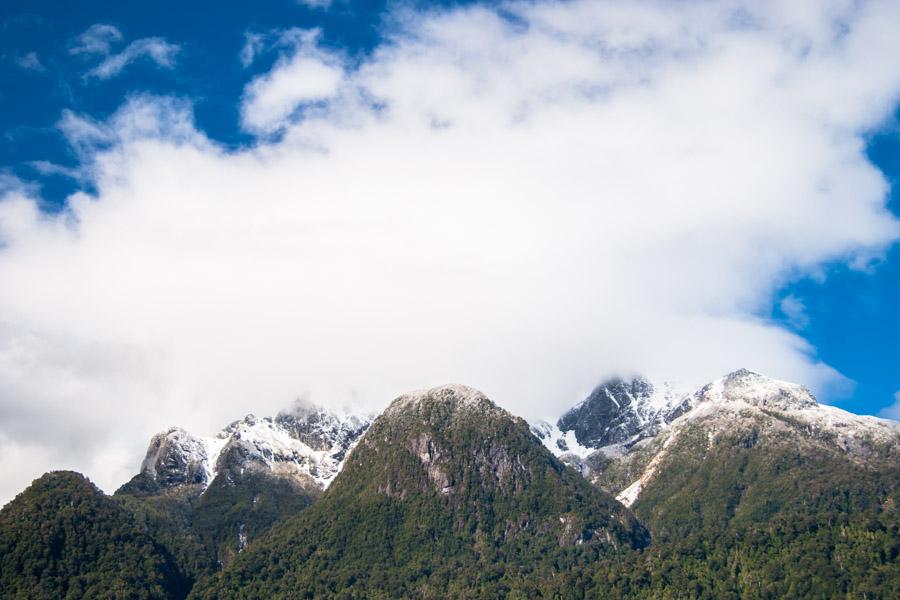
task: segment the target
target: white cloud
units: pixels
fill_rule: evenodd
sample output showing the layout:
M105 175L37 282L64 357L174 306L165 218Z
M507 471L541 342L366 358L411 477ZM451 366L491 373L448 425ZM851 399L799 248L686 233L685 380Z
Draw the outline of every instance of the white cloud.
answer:
M113 47L123 41L124 37L119 29L109 24L95 24L82 33L69 49L70 53L76 55L80 54L94 60L100 59L99 63L87 72L86 77L104 80L117 76L127 67L137 61L144 59L151 61L160 68L173 69L180 47L158 37L151 37L135 40L118 53L113 53Z
M241 114L244 128L257 133L265 134L274 132L288 125L292 116L300 105L328 100L337 93L343 77L343 70L339 61L336 57L317 48L315 44L318 36L318 31L301 32L289 56L283 56L270 72L251 81L245 88ZM290 30L291 34L300 30Z
M897 421L900 421L900 391L897 391L894 395L894 403L886 407L880 411L879 416Z
M22 196L29 195L34 196L38 190L35 184L26 182L11 173L4 170L0 170L0 197L17 195ZM0 237L0 248L2 248L2 237Z
M788 295L781 300L779 304L780 309L787 319L790 325L796 329L803 329L807 327L809 323L809 318L805 304L802 300L793 295Z
M122 41L123 36L120 30L114 26L109 24L95 24L90 27L78 37L76 42L72 44L69 50L70 54L85 54L89 55L98 54L105 55L110 53L112 44Z
M182 142L200 137L193 127L193 117L190 105L185 101L172 98L136 94L107 122L101 122L77 115L69 110L64 110L57 126L69 144L85 163L84 168L88 168L94 156L116 144L120 145L140 138L147 139L166 139L177 142Z
M23 55L14 57L13 62L19 67L27 71L42 72L46 70L39 58L36 52L29 52Z
M173 100L139 97L103 124L69 113L60 124L79 149L99 194L72 196L66 214L43 216L26 190L10 192L0 206L0 316L0 464L6 473L0 497L8 497L44 469L63 465L84 470L109 490L138 466L148 435L173 423L208 432L245 412L272 413L301 393L326 404L356 401L378 407L405 390L457 380L481 388L499 402L526 416L550 414L580 399L602 376L639 371L695 384L743 366L825 390L842 380L801 337L753 315L768 314L786 277L817 270L823 262L873 255L898 238L898 223L885 208L886 180L866 159L863 134L890 114L900 91L900 6L895 3L783 4L673 3L530 3L506 5L518 18L514 24L483 8L403 17L401 29L360 67L348 67L308 42L248 86L241 118L252 131L285 133L246 150L225 151L193 129L189 106ZM297 104L321 98L316 110L295 114Z
M169 69L174 68L176 57L180 49L178 45L170 43L161 38L154 37L135 40L119 53L110 55L88 72L88 76L100 79L108 79L117 75L128 66L141 59L147 59L154 63L160 68Z
M332 3L332 0L297 0L297 3L312 9L321 9L323 10L329 8Z
M45 176L59 176L79 180L84 178L79 168L67 167L50 161L42 160L31 161L27 164L38 173Z
M247 68L253 63L255 59L263 49L265 45L265 35L257 32L245 32L245 42L239 55L239 59L243 67Z

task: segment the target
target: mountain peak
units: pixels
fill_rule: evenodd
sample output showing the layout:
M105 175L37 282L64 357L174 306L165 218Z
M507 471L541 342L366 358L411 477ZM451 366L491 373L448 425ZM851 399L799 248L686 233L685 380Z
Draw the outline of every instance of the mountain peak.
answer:
M466 386L448 385L401 395L374 422L348 457L347 464L321 499L282 527L282 531L250 547L222 578L212 581L214 597L320 597L341 589L350 597L469 597L468 589L483 591L473 597L501 597L509 594L483 587L496 565L504 566L503 584L530 591L525 597L537 596L537 577L563 575L558 566L596 561L607 549L646 546L650 535L629 510L553 457L531 434L525 421L496 406L482 393ZM350 564L366 565L354 574L353 589L321 586L320 574L331 577L334 556L340 556ZM416 588L387 587L379 574L414 567L415 575L402 578ZM245 583L261 576L276 583L264 591L245 588ZM523 552L540 558L541 564L522 566Z
M440 405L453 411L476 408L491 410L501 410L479 390L460 384L447 384L431 388L416 390L403 395L394 400L384 413L388 415L394 415L419 408L425 405Z
M345 456L368 427L371 417L340 416L320 407L300 409L295 407L274 417L260 417L250 414L229 424L212 437L197 436L179 427L171 427L153 436L141 467L141 473L122 489L145 493L156 493L160 489L184 486L199 486L201 492L223 473L230 485L246 473L258 473L292 481L305 488L321 490L328 486L342 466Z
M739 369L703 387L694 394L697 401L691 404L707 401L720 402L742 402L762 408L768 408L780 410L796 410L812 408L818 405L814 396L805 386L776 379L745 369Z
M617 377L609 379L597 386L590 395L559 418L556 424L561 439L554 442L560 450L568 451L580 448L595 449L616 444L629 443L639 433L662 425L681 396L669 384L652 382L644 377L638 376L628 379ZM564 441L564 437L575 437Z
M172 427L152 437L140 471L155 480L163 487L168 487L185 484L208 484L211 479L210 456L211 452L205 440L190 433L179 427Z

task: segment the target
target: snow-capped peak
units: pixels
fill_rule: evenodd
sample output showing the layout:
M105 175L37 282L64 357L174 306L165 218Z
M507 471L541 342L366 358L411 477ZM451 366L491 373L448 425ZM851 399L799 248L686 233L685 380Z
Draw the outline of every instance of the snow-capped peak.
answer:
M744 369L740 369L712 382L695 392L693 405L702 402L727 402L739 401L761 407L784 410L810 408L818 404L810 391L804 386L775 379Z
M165 487L183 484L208 484L211 479L209 475L209 451L204 440L179 427L172 427L152 437L140 470Z
M809 389L804 386L771 378L745 369L741 369L716 380L694 392L684 403L689 408L682 418L687 421L708 417L721 412L734 413L750 407L773 414L777 413L791 417L807 425L810 431L829 429L845 442L851 438L868 436L876 439L894 435L900 432L900 423L869 416L857 415L835 407L818 403Z
M568 411L557 421L556 426L563 438L571 436L575 444L567 442L565 446L597 449L618 444L634 443L636 434L648 432L665 424L670 414L675 410L686 395L678 392L670 383L653 382L641 376L628 380L615 378L598 385L587 398Z
M643 378L628 380L615 379L598 386L589 397L564 414L555 425L540 421L532 424L532 431L549 450L587 475L592 474L592 466L606 462L590 460L599 452L607 459L631 460L628 456L634 448L656 448L639 477L623 490L617 490L619 499L627 505L635 502L646 483L653 478L662 458L685 426L699 424L706 429L710 440L744 425L763 426L786 434L791 433L806 440L815 439L835 450L856 457L866 457L872 444L895 444L900 442L900 424L873 417L856 415L831 406L819 404L809 389L801 385L777 380L743 368L715 380L688 394L676 392L673 386L654 384Z
M248 473L262 473L290 479L304 486L323 489L328 486L340 470L348 453L368 427L373 417L348 414L340 416L323 408L295 406L273 418L267 417L259 418L251 414L230 424L212 437L195 436L181 428L174 427L154 436L141 467L141 473L164 487L199 484L205 488L220 474L226 474L228 481Z

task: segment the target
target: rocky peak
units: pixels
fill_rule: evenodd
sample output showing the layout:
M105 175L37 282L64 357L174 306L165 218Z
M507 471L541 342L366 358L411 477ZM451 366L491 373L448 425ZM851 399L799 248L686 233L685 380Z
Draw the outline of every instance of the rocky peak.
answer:
M230 485L246 473L259 473L287 479L308 488L325 489L340 469L346 455L368 427L372 417L336 414L320 407L295 407L274 417L258 417L252 414L233 422L211 437L196 436L179 427L174 427L153 436L139 474L124 489L152 492L161 488L197 485L205 488L221 473Z
M705 386L695 393L696 400L692 404L706 401L721 402L742 402L756 406L780 410L791 410L812 408L818 404L811 392L804 386L771 378L746 369L739 369Z
M210 458L207 443L201 438L194 436L180 427L173 427L152 437L140 471L164 487L195 484L208 484L210 480Z
M468 515L487 498L492 498L493 508L476 509L476 520L487 519L480 527L496 526L488 515L498 506L513 507L522 511L508 526L509 533L525 528L539 531L560 529L561 543L603 543L593 539L598 526L579 527L567 521L573 500L571 494L596 491L581 477L567 469L535 439L525 421L495 404L478 390L460 385L446 385L401 395L374 421L348 459L348 465L337 479L329 495L361 494L365 497L388 497L398 502L438 501L443 510L458 511ZM608 499L597 497L598 506L614 507L616 526L630 530L634 525L626 513ZM554 514L542 524L529 512L539 507ZM560 494L551 501L541 495L553 488Z
M635 436L664 424L675 407L680 396L667 384L655 384L642 377L636 377L631 379L613 378L597 386L587 398L560 417L556 426L563 436L572 431L578 446L594 449L634 441ZM562 451L570 450L573 445L571 441L563 442Z
M472 388L453 384L408 393L394 400L380 417L376 419L351 458L354 465L359 461L371 462L374 471L382 473L382 477L375 477L378 493L404 497L411 493L432 489L442 495L456 497L470 493L473 487L506 490L523 488L533 475L525 460L513 451L523 438L536 445L525 422L496 405L482 393ZM384 469L393 462L418 465L409 471L409 478L400 479Z
M683 431L703 431L700 453L713 449L720 439L729 445L735 439L751 446L764 443L789 441L805 448L815 447L826 453L837 453L853 461L863 461L874 453L882 453L900 440L900 425L877 418L855 415L834 407L820 404L805 386L774 379L746 369L740 369L707 384L690 394L658 393L658 388L644 380L612 380L601 385L586 399L561 417L556 428L543 422L532 425L532 432L555 454L610 491L618 494L617 499L630 506L657 473L666 456L683 439L693 439Z
M350 446L365 431L372 419L371 415L362 417L351 414L340 415L323 407L297 403L291 409L280 412L273 421L290 433L292 437L299 440L316 451L323 451L335 449L343 450L342 455Z
M311 509L281 524L281 531L247 550L248 559L233 562L230 577L216 580L225 586L263 576L276 583L267 590L269 596L320 596L329 593L305 586L333 567L333 557L368 555L350 592L357 597L413 596L466 596L471 588L475 596L539 595L553 565L590 564L609 548L644 547L650 536L629 510L558 461L531 435L527 423L498 407L475 389L452 385L414 392L397 398L369 427L333 484ZM413 556L416 574L426 573L426 587L386 588L364 587L369 573L382 574L408 563ZM472 573L501 574L503 588L472 587ZM261 594L235 587L232 595L223 587L219 596L254 597ZM540 569L530 561L519 567L522 554L541 557ZM535 581L517 588L513 577L533 577ZM277 565L270 557L300 557Z

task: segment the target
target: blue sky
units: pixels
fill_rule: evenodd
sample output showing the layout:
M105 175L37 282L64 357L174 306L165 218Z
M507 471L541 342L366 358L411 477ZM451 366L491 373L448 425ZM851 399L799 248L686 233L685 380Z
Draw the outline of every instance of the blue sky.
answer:
M97 417L121 394L133 395L133 407L157 401L155 413L139 412L122 433L139 440L173 420L203 430L248 410L268 412L305 393L320 402L380 402L408 388L455 380L479 386L529 417L570 405L603 376L640 372L697 383L744 366L810 385L825 400L854 412L898 417L900 409L900 253L895 216L900 215L900 74L892 65L892 3L799 3L784 11L775 3L590 2L491 5L361 1L78 3L9 0L0 9L0 193L8 193L0 219L3 347L29 350L6 367L23 377L0 392L22 396L3 408L11 424L58 413L61 426L100 440L82 459L128 474L131 444L97 434L113 417ZM8 457L32 443L10 424ZM54 389L28 387L26 380L64 382ZM95 415L72 428L77 411ZM45 460L66 452L62 441Z
M788 283L779 293L781 297L794 296L802 302L807 318L795 324L776 304L773 316L796 330L815 346L820 357L856 382L852 392L838 404L845 409L864 414L876 414L892 405L900 380L897 366L900 362L900 312L896 309L900 303L900 248L895 244L866 270L852 269L843 264L825 264L821 277L807 277ZM867 154L888 179L891 189L887 205L894 214L900 213L900 131L897 120L891 120L868 136ZM893 418L900 416L893 411Z

